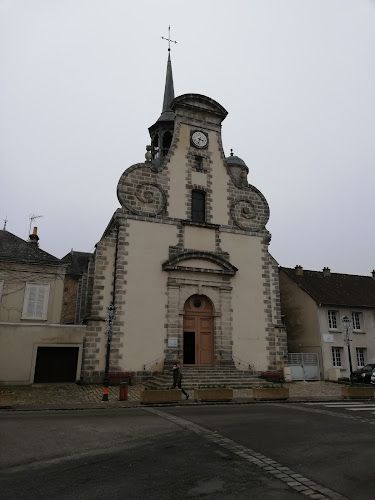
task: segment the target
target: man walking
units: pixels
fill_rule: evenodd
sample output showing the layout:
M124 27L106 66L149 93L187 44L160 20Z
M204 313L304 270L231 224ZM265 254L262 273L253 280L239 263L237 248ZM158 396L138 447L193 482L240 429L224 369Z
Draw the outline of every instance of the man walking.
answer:
M177 363L173 365L173 388L178 387L186 397L186 400L189 399L189 394L182 388L181 384L183 376L180 370L180 365L178 361Z

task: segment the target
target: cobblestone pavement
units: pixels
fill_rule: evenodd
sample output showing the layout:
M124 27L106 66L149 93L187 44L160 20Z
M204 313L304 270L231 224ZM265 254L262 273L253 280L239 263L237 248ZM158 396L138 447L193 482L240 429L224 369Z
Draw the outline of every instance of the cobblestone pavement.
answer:
M1 387L0 390L5 391L9 390L15 393L15 408L30 407L34 406L39 408L57 406L61 408L74 406L79 407L90 407L95 404L101 405L102 401L103 387L101 385L51 384L37 384L29 386L21 386ZM284 387L288 387L290 391L290 399L314 400L319 399L341 399L340 385L333 383L321 381L317 382L297 382L284 384ZM144 387L141 383L128 387L128 398L127 402L119 402L119 386L111 386L109 389L109 402L117 405L128 406L133 406L138 404L140 399L140 392ZM234 389L234 399L240 401L245 401L252 400L252 389Z
M309 399L310 397L329 398L336 399L341 398L341 385L336 383L321 381L314 381L310 382L298 382L283 384L289 388L289 392L290 398L300 398Z
M15 386L1 387L1 390L11 391L15 393L15 405L48 404L64 403L68 404L77 403L100 403L102 400L103 390L103 386L99 384L82 385L72 384L36 384L29 386ZM139 402L140 397L139 395L144 386L142 385L136 385L128 387L128 401L133 402ZM109 387L109 401L119 401L119 385Z
M341 399L341 386L336 383L321 381L313 381L311 382L300 382L284 383L282 387L289 388L289 399L301 399L305 400L314 399ZM234 399L248 399L253 397L251 389L242 389L240 390L234 390Z

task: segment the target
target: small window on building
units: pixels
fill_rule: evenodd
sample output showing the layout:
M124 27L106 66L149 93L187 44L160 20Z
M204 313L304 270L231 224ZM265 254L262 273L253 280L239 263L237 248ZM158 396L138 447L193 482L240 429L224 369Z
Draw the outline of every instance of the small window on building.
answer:
M193 190L192 193L192 198L191 217L192 221L199 222L205 222L205 199L206 195L205 192L198 190Z
M333 367L342 367L342 348L334 347L332 347L332 363Z
M198 155L196 155L195 158L195 169L198 171L203 171L203 157Z
M356 348L357 366L359 368L365 366L366 362L366 349L364 348Z
M338 324L337 320L338 312L333 310L328 310L328 325L330 330L337 330L338 328Z
M22 319L34 319L47 320L47 315L49 294L50 284L42 284L26 283L24 300L22 316Z
M352 312L352 317L353 331L363 331L363 317L361 312Z
M167 155L171 145L172 139L172 134L168 131L164 133L162 139L162 156L166 156Z

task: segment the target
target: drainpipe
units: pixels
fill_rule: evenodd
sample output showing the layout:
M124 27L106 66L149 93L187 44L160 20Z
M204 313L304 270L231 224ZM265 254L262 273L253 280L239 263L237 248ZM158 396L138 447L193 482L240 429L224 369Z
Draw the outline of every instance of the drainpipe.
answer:
M321 323L321 310L322 304L316 304L317 306L317 318L318 322L319 338L319 353L320 351L319 367L320 379L321 377L324 381L325 367L325 362L323 348L323 335Z
M81 361L80 380L80 385L82 385L83 384L84 372L85 354L86 344L86 337L84 336L82 340L82 352Z
M108 393L108 389L110 384L109 375L109 369L110 357L111 343L113 332L113 323L115 315L115 303L116 283L117 261L118 251L119 229L119 225L117 221L117 228L116 241L114 261L114 273L112 295L112 301L107 309L107 315L106 319L107 327L106 332L107 340L104 381L102 401L109 401Z

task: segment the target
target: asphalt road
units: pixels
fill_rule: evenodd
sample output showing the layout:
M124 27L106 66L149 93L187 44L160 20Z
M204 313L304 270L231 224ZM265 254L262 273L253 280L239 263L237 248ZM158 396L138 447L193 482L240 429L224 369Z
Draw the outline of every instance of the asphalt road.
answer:
M353 411L345 407L327 408L326 404L315 405L301 404L254 404L248 405L167 407L161 408L31 412L0 412L0 494L2 499L36 498L73 499L188 499L192 498L221 499L287 500L297 498L323 498L359 500L375 498L375 476L373 469L375 442L375 416L371 410Z

